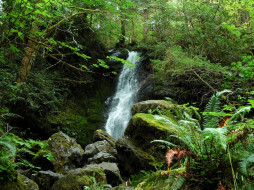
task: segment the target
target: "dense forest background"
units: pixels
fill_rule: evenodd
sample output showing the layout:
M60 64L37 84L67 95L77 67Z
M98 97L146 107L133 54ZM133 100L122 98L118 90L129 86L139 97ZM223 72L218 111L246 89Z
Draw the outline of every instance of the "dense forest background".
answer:
M153 93L145 91L140 95L145 99L162 99L166 97L172 98L179 103L204 111L211 96L225 89L229 90L226 95L222 95L223 110L215 110L211 114L217 116L222 121L229 116L235 119L228 127L228 131L221 131L220 135L227 135L227 139L221 138L218 144L211 144L215 147L215 152L210 152L208 161L203 157L198 160L199 164L195 163L190 174L182 177L190 179L189 184L199 184L202 188L208 183L219 185L220 189L253 189L254 165L253 133L254 123L253 117L254 95L254 74L253 70L254 62L254 1L243 0L110 0L1 0L0 5L0 143L0 180L15 180L18 169L34 168L35 172L38 168L31 158L42 154L49 159L52 159L43 141L59 130L74 138L84 147L91 142L91 138L95 130L102 127L105 121L104 112L106 108L105 99L113 94L117 77L123 63L126 66L132 65L126 59L128 53L125 48L142 52L142 56L144 68L140 72L147 73L147 82L153 86ZM118 57L111 56L110 50L117 50L121 52ZM153 180L151 172L141 177ZM219 153L221 157L212 157ZM203 170L201 174L194 173ZM203 151L194 153L199 155ZM162 182L155 177L155 181Z

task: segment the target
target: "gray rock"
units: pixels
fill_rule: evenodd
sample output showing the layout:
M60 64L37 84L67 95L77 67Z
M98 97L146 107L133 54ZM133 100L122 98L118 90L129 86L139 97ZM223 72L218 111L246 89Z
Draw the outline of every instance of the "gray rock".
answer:
M13 181L2 182L0 185L0 189L3 190L39 190L39 188L37 184L32 180L23 175L19 174L18 173L17 179Z
M100 152L105 152L110 154L114 156L116 155L116 149L113 148L108 141L104 140L102 141L98 141L94 143L90 144L85 147L85 150L84 155L86 159L91 158L93 157Z
M125 137L117 140L116 144L119 167L122 176L126 177L130 177L129 176L137 173L141 170L151 170L155 169L154 166L154 162L152 156L146 152L135 146Z
M105 140L109 142L112 147L115 148L115 142L116 142L114 138L109 135L106 131L99 129L100 130L96 130L94 134L93 139L94 142L101 141Z
M121 176L120 173L119 169L116 163L103 162L100 164L91 164L86 166L85 168L90 170L95 169L95 170L98 169L98 168L103 170L106 175L107 183L113 185L111 186L115 186L121 184L123 181Z
M39 171L39 172L33 175L32 176L31 178L37 183L40 188L41 189L46 190L50 190L53 184L58 180L64 176L62 174L58 174L51 171Z
M56 182L53 185L51 190L83 190L84 188L84 186L89 186L87 187L94 185L94 183L106 183L106 179L104 171L101 168L97 167L86 168L88 167L84 168L79 168L71 171L63 177Z
M182 107L178 105L169 101L161 100L148 100L146 101L139 102L135 104L134 104L131 111L132 111L132 115L135 115L137 113L148 113L148 110L155 110L157 108L167 110L172 110L177 108L178 109Z
M104 162L111 162L116 163L117 161L116 157L115 157L110 154L106 152L99 152L99 153L94 156L95 157L89 158L88 159L87 163L90 164L98 164Z
M79 167L82 167L82 160L84 152L84 151L80 145L76 143L76 141L65 134L61 132L58 132L50 137L48 141L49 147L49 151L50 149L54 158L52 162L54 167L54 171L58 173L62 173L65 174L69 172L69 171Z

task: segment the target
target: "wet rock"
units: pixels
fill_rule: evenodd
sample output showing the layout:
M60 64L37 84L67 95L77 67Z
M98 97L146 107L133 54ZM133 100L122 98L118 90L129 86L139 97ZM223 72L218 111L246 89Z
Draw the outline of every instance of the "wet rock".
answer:
M139 172L141 170L152 170L154 169L154 165L153 160L151 155L137 147L133 145L133 144L130 140L125 137L117 140L116 144L117 152L119 167L122 176L127 177L134 174Z
M53 185L51 190L83 190L84 188L84 186L91 186L95 183L106 183L106 177L104 171L100 168L99 167L95 168L89 168L85 167L87 168L79 168L71 171L63 177L56 182Z
M104 162L109 162L116 163L117 161L116 157L115 157L110 154L106 152L100 152L93 157L92 158L88 158L88 159L87 163L90 164L98 164Z
M64 174L68 172L69 171L82 166L82 160L84 152L84 151L80 145L76 143L76 141L68 136L61 132L58 132L50 137L48 141L49 147L49 151L50 149L54 158L52 162L54 167L54 171L58 173L62 173Z
M88 165L84 168L91 170L102 169L106 175L107 183L113 185L111 186L115 186L121 184L123 181L121 176L120 173L119 169L116 163L103 162L99 164L94 164Z
M169 110L180 109L183 107L181 106L176 104L170 101L162 100L148 100L146 101L139 102L135 104L134 104L131 111L132 111L132 115L135 115L137 113L148 113L148 110L155 110L157 108L161 110Z
M61 178L64 176L62 174L58 174L51 171L39 171L39 172L33 175L32 176L32 180L33 180L37 183L40 188L41 189L46 190L50 190L53 184Z
M39 190L39 188L37 184L32 180L23 175L19 174L18 173L17 179L11 182L4 182L0 184L0 189L3 190Z
M100 130L96 130L94 134L93 139L94 142L101 141L105 140L109 142L112 147L115 148L115 142L117 142L113 139L114 138L110 136L106 131L99 129Z
M161 148L155 143L151 143L151 141L161 139L166 140L169 135L173 135L174 133L177 121L176 121L175 117L169 117L149 114L139 113L135 115L134 115L132 119L130 121L125 131L125 136L127 136L131 141L134 145L140 147L142 150L147 152L152 155L159 160L156 161L164 161L165 159L165 152L166 151Z
M116 149L113 148L108 141L104 140L102 141L98 141L94 143L90 144L85 147L85 150L84 155L85 159L91 158L93 157L100 152L105 152L112 155L113 156L117 155L116 154Z

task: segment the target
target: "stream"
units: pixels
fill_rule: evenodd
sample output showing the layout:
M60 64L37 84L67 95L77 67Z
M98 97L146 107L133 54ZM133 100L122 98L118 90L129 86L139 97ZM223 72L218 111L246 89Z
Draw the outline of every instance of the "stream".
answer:
M108 133L115 139L122 137L129 121L131 118L131 108L132 106L135 102L137 93L139 89L138 74L137 70L138 61L137 57L139 54L138 52L130 51L127 60L128 60L135 64L135 66L128 68L124 66L123 67L118 79L116 92L115 93L111 101L110 108L109 106L108 118L106 122L105 128Z

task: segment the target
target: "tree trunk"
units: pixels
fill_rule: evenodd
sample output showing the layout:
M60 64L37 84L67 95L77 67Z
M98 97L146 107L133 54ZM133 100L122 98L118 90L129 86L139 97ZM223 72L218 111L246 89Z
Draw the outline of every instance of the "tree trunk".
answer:
M18 83L17 86L20 86L22 83L27 81L28 75L31 69L31 67L35 59L38 47L36 42L33 41L29 39L26 47L25 50L23 58L21 62L21 68L20 66L19 76L17 80ZM34 27L34 28L30 31L32 35L35 31L36 31L38 27Z
M125 16L122 14L121 17L121 36L119 42L119 44L122 48L124 46L125 42L126 29L125 25L126 26Z
M143 41L146 42L148 41L148 25L146 23L148 20L148 10L146 7L143 12L143 17L144 23L143 30L144 36Z

